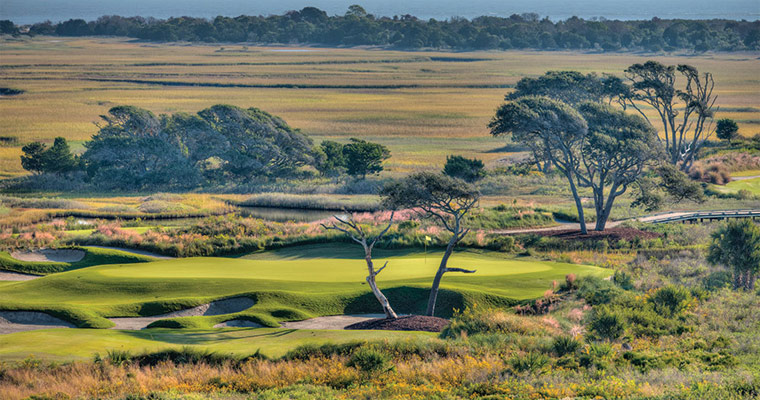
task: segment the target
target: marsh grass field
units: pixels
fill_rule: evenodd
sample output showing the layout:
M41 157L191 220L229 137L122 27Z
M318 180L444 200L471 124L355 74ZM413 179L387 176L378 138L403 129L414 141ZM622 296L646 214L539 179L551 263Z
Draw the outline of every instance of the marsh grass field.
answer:
M122 39L45 37L20 39L5 37L0 44L0 86L25 90L21 95L0 97L0 133L12 139L0 149L0 174L13 177L24 173L19 162L21 144L36 140L51 142L56 135L68 138L80 152L82 143L98 130L94 123L112 106L126 104L142 107L157 113L195 112L211 105L221 103L260 108L278 116L316 140L358 137L388 145L392 153L387 170L397 174L442 165L447 154L473 155L492 164L509 155L502 141L490 138L486 125L504 96L521 77L542 75L545 71L566 69L620 75L628 65L652 59L668 64L688 63L715 75L718 112L720 118L734 118L739 124L742 135L750 136L760 132L760 80L757 75L758 55L753 53L683 55L550 52L467 52L451 53L431 51L408 52L377 49L248 47L239 45L154 44Z

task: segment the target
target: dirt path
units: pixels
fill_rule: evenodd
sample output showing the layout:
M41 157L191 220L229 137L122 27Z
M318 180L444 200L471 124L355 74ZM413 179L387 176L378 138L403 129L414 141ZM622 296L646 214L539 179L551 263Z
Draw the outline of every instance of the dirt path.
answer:
M41 312L25 311L0 311L0 334L7 334L39 329L64 328L76 328L73 324Z
M28 274L20 273L5 271L0 271L0 281L23 281L35 279L39 278L42 276Z
M753 175L749 176L736 176L738 177L731 176L731 180L734 181L748 180L751 179L760 178L760 175Z
M132 249L119 247L99 246L85 246L88 247L97 248L111 250L116 250L138 255L148 256L153 257L159 259L174 259L175 257L166 256L151 252L142 250Z
M356 323L378 318L384 318L385 314L356 314L352 315L340 315L319 317L301 321L289 322L285 322L281 323L282 327L292 329L334 330L341 330L348 326Z
M138 330L143 329L153 322L163 319L181 317L222 315L236 313L248 309L256 303L248 297L236 297L216 301L206 304L183 310L147 317L135 317L109 318L116 325L111 329L134 330Z

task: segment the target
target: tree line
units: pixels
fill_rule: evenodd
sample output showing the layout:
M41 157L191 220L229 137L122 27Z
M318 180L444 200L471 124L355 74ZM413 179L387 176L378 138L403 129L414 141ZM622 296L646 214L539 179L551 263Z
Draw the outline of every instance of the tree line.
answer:
M590 49L602 51L731 51L760 49L760 21L658 19L631 21L608 20L601 18L587 20L576 17L554 22L535 13L517 14L507 17L481 16L471 20L455 17L445 20L422 20L410 15L380 17L367 13L361 6L352 5L344 15L328 16L326 12L314 7L286 12L282 15L260 16L217 17L211 20L203 18L183 17L160 19L137 17L105 16L89 22L82 19L72 19L57 23L46 21L29 26L28 35L92 36L123 36L160 42L183 41L213 43L219 42L271 44L314 44L334 46L386 46L407 49L431 48L463 50L468 49ZM0 21L0 33L17 34L22 30L10 21Z
M131 190L149 188L173 189L247 183L263 180L306 177L320 171L325 175L337 176L346 174L363 179L369 174L376 174L383 170L382 162L390 157L390 151L383 145L356 139L345 145L335 142L326 142L316 147L311 139L279 118L257 108L243 108L227 105L216 105L194 114L184 113L156 115L147 110L132 106L116 106L100 118L99 131L84 146L86 151L80 156L74 156L65 138L58 137L50 148L40 142L32 142L22 148L21 162L25 169L36 174L51 173L62 175L77 171L83 172L86 179L98 187L106 189ZM339 148L340 158L333 152L335 148Z

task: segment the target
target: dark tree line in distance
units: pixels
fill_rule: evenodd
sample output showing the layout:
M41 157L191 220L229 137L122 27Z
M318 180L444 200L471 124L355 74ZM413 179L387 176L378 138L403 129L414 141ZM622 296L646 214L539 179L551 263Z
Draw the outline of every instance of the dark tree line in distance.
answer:
M456 17L446 20L422 20L410 15L381 17L368 14L362 7L354 5L344 15L328 16L325 11L312 7L287 12L282 15L225 17L219 16L213 19L186 17L169 18L165 20L139 17L104 16L89 22L82 19L71 19L60 23L42 22L31 25L28 31L30 35L97 36L122 36L161 42L183 41L213 43L219 42L271 44L312 44L334 46L383 46L407 49L431 48L448 49L540 49L549 50L572 49L590 49L602 51L728 51L760 49L760 21L658 19L631 21L608 20L601 18L586 20L576 17L556 22L532 13L504 17L482 16L471 20ZM22 30L10 21L0 21L0 33L17 34Z

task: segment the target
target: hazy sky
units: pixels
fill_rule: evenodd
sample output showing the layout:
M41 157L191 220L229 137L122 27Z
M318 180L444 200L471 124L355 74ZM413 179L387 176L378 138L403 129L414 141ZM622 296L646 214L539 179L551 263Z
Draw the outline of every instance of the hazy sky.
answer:
M191 0L0 0L0 19L9 19L19 24L38 22L46 20L58 21L74 18L94 19L102 15L113 14L128 16L138 15L165 18L172 16L192 16L201 17L280 14L289 10L300 9L306 6L314 6L327 11L329 15L343 14L348 6L356 3L360 4L371 13L381 16L410 14L423 18L445 19L455 15L470 18L482 15L508 16L515 13L534 12L554 20L567 18L574 15L586 18L601 16L611 19L649 19L653 17L701 19L719 18L755 20L760 18L760 0L576 0L572 1L560 0L367 0Z

